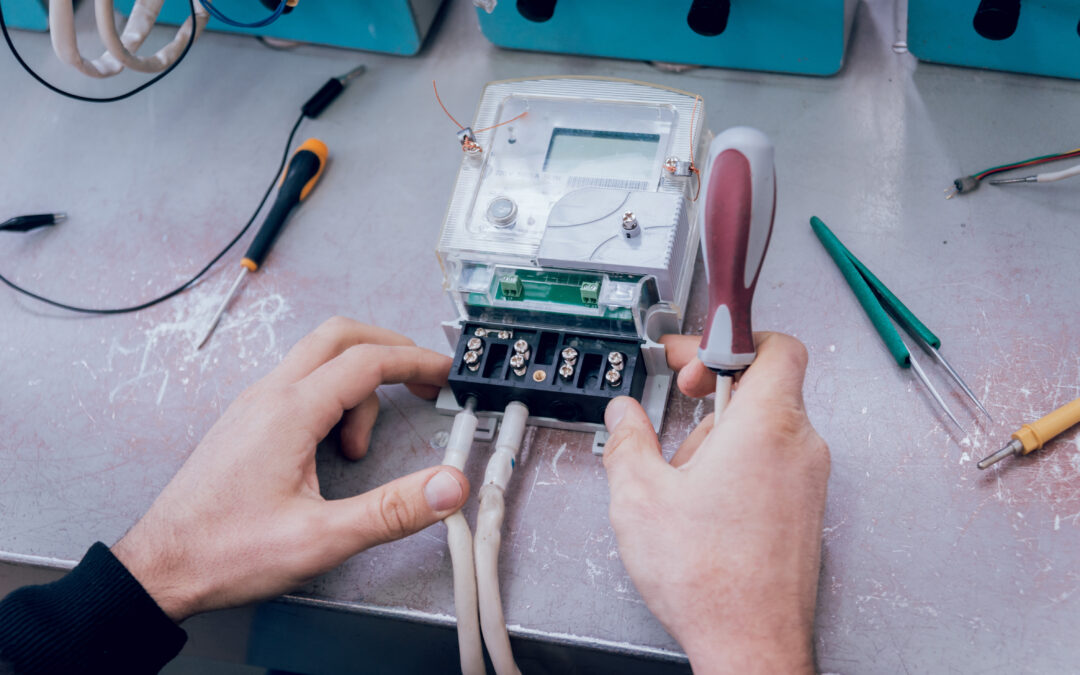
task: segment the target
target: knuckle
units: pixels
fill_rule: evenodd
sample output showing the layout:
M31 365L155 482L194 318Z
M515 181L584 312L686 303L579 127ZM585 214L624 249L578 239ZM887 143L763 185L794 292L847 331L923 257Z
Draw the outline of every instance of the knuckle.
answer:
M336 335L344 332L354 324L354 320L345 317L340 315L335 315L326 320L316 329L316 333L323 334Z
M378 508L378 523L382 530L383 539L394 540L401 539L412 532L412 524L415 520L413 510L408 501L397 490L387 490L380 496Z
M620 452L620 448L624 448L628 444L632 444L636 435L636 431L632 426L626 425L618 426L611 434L605 446L603 454L603 460L606 467L611 459Z
M785 349L791 362L792 367L801 371L805 371L809 361L809 354L805 344L798 339L792 336L784 334L782 336Z

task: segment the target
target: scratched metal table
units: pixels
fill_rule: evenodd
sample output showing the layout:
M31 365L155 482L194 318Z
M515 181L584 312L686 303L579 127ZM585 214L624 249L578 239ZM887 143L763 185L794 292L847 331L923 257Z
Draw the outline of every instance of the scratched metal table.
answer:
M317 190L294 217L262 274L252 277L206 350L195 352L191 343L232 280L238 253L191 291L160 307L116 318L79 318L0 292L0 559L21 565L70 566L95 539L113 543L138 518L235 394L271 369L296 340L330 315L341 314L400 330L424 346L449 352L438 321L452 316L432 250L460 157L451 124L434 103L429 82L436 77L449 109L468 119L485 81L565 72L642 79L703 93L712 130L747 122L766 130L777 146L779 199L774 237L755 305L755 325L801 337L812 354L805 390L810 417L833 449L815 644L823 670L843 672L1060 672L1077 668L1080 571L1080 438L1072 431L1040 454L980 474L972 461L998 446L1015 426L1080 395L1080 226L1080 183L993 188L946 202L941 193L953 177L1003 162L1077 145L1080 83L930 66L890 50L894 28L889 2L862 6L844 73L831 80L714 70L666 74L647 64L499 51L480 37L470 2L453 3L421 57L405 59L310 47L279 53L242 38L207 35L173 76L131 101L100 107L62 100L29 80L6 55L0 59L3 216L66 209L72 220L52 231L0 235L1 272L46 295L99 307L136 302L176 285L217 251L247 217L267 179L298 106L326 79L364 61L370 68L323 117L300 132L327 141L334 159ZM552 671L558 644L589 664L588 654L630 654L650 660L656 670L683 668L680 649L649 613L622 566L607 516L607 482L585 434L531 431L508 498L507 534L500 562L507 619L521 647ZM372 651L363 634L434 635L427 650L401 638L403 652L453 654L451 572L441 525L410 539L364 553L255 616L249 658L262 665L326 671ZM959 438L910 375L897 369L806 223L817 214L940 335L946 352L999 421L985 424L954 393L948 398L971 433ZM358 464L321 451L319 473L325 495L342 498L439 461L450 421L399 387L385 387L372 453ZM44 36L21 33L17 43L48 78L85 91L114 87L73 76L53 60ZM712 406L674 394L662 438L668 455ZM699 271L687 329L700 330L703 306ZM468 473L478 482L483 463L476 458Z

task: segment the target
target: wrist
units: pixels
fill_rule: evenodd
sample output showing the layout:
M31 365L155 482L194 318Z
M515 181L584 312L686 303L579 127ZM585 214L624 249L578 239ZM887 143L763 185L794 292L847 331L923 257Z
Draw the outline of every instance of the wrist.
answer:
M765 673L789 673L793 675L811 675L816 672L809 635L804 639L773 639L757 637L744 637L737 634L724 635L714 634L689 641L683 645L695 675L725 674L736 673L744 674Z
M111 552L125 567L166 615L178 624L197 612L197 594L191 582L183 572L180 555L165 544L155 540L155 535L163 535L166 542L171 537L146 525L145 518L140 521L118 542L111 548Z

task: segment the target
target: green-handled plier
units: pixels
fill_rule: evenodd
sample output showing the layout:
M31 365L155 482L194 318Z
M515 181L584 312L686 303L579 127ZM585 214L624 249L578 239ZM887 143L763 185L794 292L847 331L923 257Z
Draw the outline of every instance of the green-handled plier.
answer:
M912 369L951 420L963 431L962 426L929 380L925 372L914 358L891 320L896 321L922 349L940 363L976 406L993 421L991 415L956 371L940 353L941 340L924 324L859 260L846 248L820 219L815 216L810 219L811 227L838 267L893 357L901 367Z

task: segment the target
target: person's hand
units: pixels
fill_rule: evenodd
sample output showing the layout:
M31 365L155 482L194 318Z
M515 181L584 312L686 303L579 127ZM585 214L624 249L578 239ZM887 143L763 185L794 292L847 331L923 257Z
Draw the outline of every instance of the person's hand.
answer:
M315 464L316 445L340 422L342 452L353 460L365 456L379 407L376 388L385 383L404 383L415 394L432 399L446 381L451 363L448 357L417 347L404 336L346 319L332 318L298 343L275 370L240 395L215 424L141 520L111 550L169 616L178 622L193 614L276 596L339 564L360 551L417 532L461 508L469 492L468 480L456 469L444 466L422 470L355 497L326 501L320 494Z
M802 389L808 354L801 343L785 334L756 334L758 356L743 375L719 425L714 428L712 414L690 434L669 463L664 462L656 435L643 409L631 398L614 399L605 411L610 436L603 455L611 490L610 514L624 564L649 608L687 652L696 673L800 673L813 671L812 631L819 571L823 515L830 464L828 449L809 422L803 406ZM679 386L687 395L702 396L714 390L715 375L696 359L698 337L668 336L664 340L672 367L680 371Z

